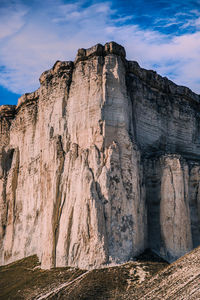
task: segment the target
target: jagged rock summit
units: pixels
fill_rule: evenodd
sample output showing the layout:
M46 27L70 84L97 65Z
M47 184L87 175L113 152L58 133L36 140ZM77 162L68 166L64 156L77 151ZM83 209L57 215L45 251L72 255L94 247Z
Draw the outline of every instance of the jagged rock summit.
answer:
M80 49L74 62L56 62L52 69L43 73L40 78L40 88L33 93L22 96L19 100L17 106L0 106L0 264L5 264L30 255L37 254L41 262L42 268L50 268L54 266L77 266L81 268L99 267L112 262L121 263L129 260L149 248L167 260L173 261L200 244L200 97L187 88L177 85L153 71L144 70L135 62L126 60L124 47L112 42L103 46L99 44L89 49Z

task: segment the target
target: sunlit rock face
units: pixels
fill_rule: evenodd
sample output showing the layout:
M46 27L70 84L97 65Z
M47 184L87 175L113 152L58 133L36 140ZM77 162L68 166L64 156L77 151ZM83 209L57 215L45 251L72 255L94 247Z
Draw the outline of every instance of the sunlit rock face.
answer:
M150 248L170 262L178 258L186 253L193 248L191 228L191 222L189 204L189 171L188 164L177 154L168 154L146 161L146 182L147 196L146 200L148 204L148 230L149 244Z
M137 63L126 60L124 47L112 42L103 46L99 44L89 49L79 49L75 62L56 62L52 69L43 73L40 78L40 88L32 94L26 94L19 99L17 107L7 106L0 107L0 240L0 263L4 264L34 254L38 255L43 268L50 268L56 266L77 266L81 268L97 267L114 262L121 263L129 260L149 247L169 261L176 259L200 243L200 111L199 96L193 93L188 88L178 86L153 72L141 69Z

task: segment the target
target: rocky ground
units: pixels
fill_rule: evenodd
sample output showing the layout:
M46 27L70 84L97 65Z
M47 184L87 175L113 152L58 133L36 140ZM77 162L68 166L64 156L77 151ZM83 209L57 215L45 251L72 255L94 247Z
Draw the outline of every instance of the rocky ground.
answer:
M125 264L87 271L69 267L65 268L56 268L49 270L41 270L40 265L36 256L32 256L0 268L0 299L35 299L39 300L46 299L59 299L74 300L78 299L85 300L99 299L134 300L162 300L166 299L171 300L193 300L200 299L200 247L199 247L170 265L152 253L147 251L136 260Z
M124 299L129 300L149 300L147 299L164 300L193 300L200 299L200 247L197 248L162 270L155 275L149 280L145 280L140 286L140 287L134 290L133 289L125 292L123 296L116 297L116 299L120 300Z
M40 265L36 256L32 256L0 268L0 299L67 299L71 300L79 299L83 300L102 299L116 299L120 295L124 295L136 289L143 283L168 265L165 261L161 260L150 252L146 252L135 261L120 265L87 271L74 268L56 268L49 270L41 270Z

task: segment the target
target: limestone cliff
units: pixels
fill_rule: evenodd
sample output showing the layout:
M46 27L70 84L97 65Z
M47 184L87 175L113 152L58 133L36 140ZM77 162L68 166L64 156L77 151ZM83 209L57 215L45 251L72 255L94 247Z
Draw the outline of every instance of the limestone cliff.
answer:
M83 268L97 267L112 262L123 262L129 260L149 247L170 262L200 244L200 97L185 87L181 87L151 71L143 70L136 62L126 61L124 48L111 41L104 46L99 44L89 49L80 49L74 62L56 62L52 69L43 73L40 78L40 88L33 93L22 96L19 100L17 106L0 106L0 263L4 264L37 253L43 268L68 265Z

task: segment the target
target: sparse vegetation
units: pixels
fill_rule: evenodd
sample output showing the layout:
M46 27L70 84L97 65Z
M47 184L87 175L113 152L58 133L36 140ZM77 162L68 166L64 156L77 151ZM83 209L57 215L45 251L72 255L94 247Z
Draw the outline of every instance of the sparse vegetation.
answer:
M131 262L121 265L92 270L75 282L61 289L57 292L51 294L45 299L61 299L74 300L79 299L83 300L102 299L116 299L119 295L124 293L128 290L136 289L140 284L141 281L149 278L168 264L163 261L153 261L152 257L149 256L149 261L145 260L141 255L137 261ZM32 256L8 265L0 267L0 299L36 299L40 296L52 291L64 283L69 283L87 271L69 267L63 268L56 268L49 270L41 270L37 256Z

